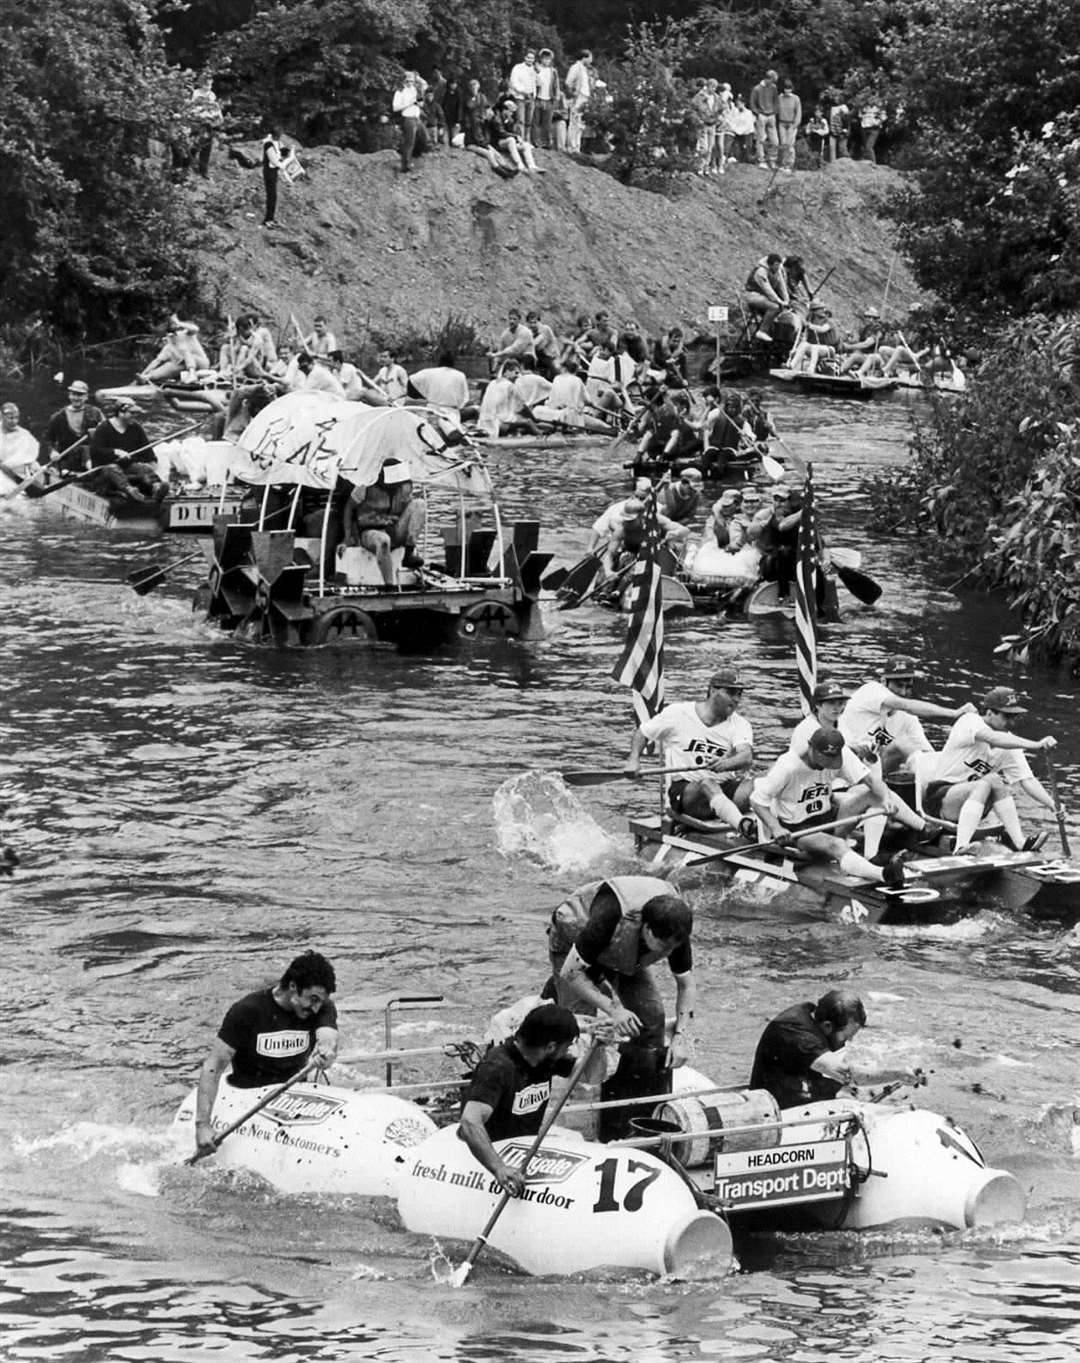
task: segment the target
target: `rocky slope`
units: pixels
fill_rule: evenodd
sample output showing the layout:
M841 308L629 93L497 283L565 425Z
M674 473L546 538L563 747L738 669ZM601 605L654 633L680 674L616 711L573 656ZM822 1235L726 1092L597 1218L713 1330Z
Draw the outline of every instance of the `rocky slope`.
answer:
M393 151L363 156L327 146L301 152L307 175L281 190L276 230L263 230L261 174L217 155L210 184L192 190L192 217L203 236L202 271L207 311L220 315L255 310L284 329L292 312L306 324L321 310L346 344L356 345L372 333L404 338L436 334L450 318L470 323L486 338L512 305L535 306L557 324L605 306L616 320L633 314L651 332L677 321L709 333L705 310L712 303L735 304L750 264L770 250L803 255L814 283L835 267L821 295L844 324L852 322L858 307L888 298L889 311L897 314L919 295L895 251L880 205L899 180L890 170L852 161L778 176L740 164L715 181L687 177L675 199L623 186L598 170L553 153L540 155L547 173L501 181L481 158L467 151L441 151L421 159L409 176L400 174Z

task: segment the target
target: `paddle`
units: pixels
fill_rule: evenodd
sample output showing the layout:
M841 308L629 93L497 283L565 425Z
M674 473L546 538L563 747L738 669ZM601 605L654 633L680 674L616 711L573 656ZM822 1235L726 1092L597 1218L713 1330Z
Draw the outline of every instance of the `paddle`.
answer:
M556 592L565 582L569 576L571 570L563 565L541 578L541 587L545 590Z
M593 586L603 566L602 557L596 553L592 553L571 568L568 572L557 592L560 610L572 609L580 605L585 596Z
M528 1150L520 1167L521 1176L526 1176L530 1162L540 1149L545 1138L580 1079L598 1047L602 1044L600 1038L594 1035L584 1053L576 1063L564 1090L554 1102L549 1100L545 1116L538 1133ZM451 1275L450 1284L455 1287L462 1287L467 1281L476 1260L486 1245L493 1229L511 1198L512 1193L504 1192L482 1230L474 1241L464 1261Z
M883 593L883 587L867 574L858 569L850 567L833 560L832 567L836 575L849 592L866 605L873 605Z
M45 469L49 468L84 443L89 437L88 431L67 448L53 455L44 465L40 465L29 475L20 482L0 499L5 501L13 498L37 480Z
M273 1090L239 1118L216 1135L208 1148L198 1150L184 1161L186 1165L194 1165L202 1159L216 1152L224 1140L259 1112L288 1090L302 1081L317 1066L314 1056L304 1067L284 1083Z
M138 570L129 574L127 580L138 595L142 596L150 593L165 580L167 576L179 566L203 557L202 552L190 554L171 564L158 568L153 568Z
M673 768L648 768L634 772L623 770L583 770L558 773L567 786L592 786L623 779L634 780L643 777L672 775L687 772L708 772L708 767L696 766Z
M1047 772L1048 782L1053 801L1058 825L1059 835L1063 851L1066 857L1071 857L1071 848L1065 824L1064 811L1060 802L1056 778L1056 772L1049 751L1045 751L1044 756Z
M158 445L188 433L203 424L204 417L199 419L177 430L162 436L129 453L125 451L121 452L125 460L131 460L137 455L154 448ZM98 471L96 467L91 467L43 489L40 494L42 498L46 497L75 481L87 476L92 473Z
M880 809L869 809L858 816L839 819L798 832L788 834L786 843L782 846L775 838L754 844L739 846L705 855L695 860L694 865L746 854L767 849L785 850L787 846L813 834L830 832L841 827L856 827L868 818L886 812Z
M827 272L818 285L809 295L809 302L813 300L823 287L837 267L834 264Z

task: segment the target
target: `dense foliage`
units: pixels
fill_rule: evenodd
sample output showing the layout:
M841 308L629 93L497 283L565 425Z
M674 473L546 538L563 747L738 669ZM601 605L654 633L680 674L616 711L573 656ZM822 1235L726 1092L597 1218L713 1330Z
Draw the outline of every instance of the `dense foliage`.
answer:
M1050 268L1068 240L1069 221L1057 212L1053 195L1020 193L1016 181L1007 178L1021 148L1028 147L1046 123L1080 106L1080 6L1052 0L905 0L905 18L891 39L885 58L894 96L903 106L912 134L907 158L916 171L914 184L897 205L901 245L922 284L984 325L996 325L1009 315L1080 303L1080 279Z
M194 278L184 250L175 201L164 171L164 143L177 108L186 100L186 88L165 61L161 36L149 7L134 0L39 0L32 6L5 6L0 31L5 78L0 81L0 162L5 208L0 217L0 299L10 314L42 309L69 332L106 334L183 304Z

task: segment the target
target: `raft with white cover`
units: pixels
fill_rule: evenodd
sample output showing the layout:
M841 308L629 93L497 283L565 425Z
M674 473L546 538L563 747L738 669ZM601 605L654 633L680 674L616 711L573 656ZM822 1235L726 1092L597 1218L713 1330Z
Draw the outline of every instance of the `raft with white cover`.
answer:
M712 586L720 585L734 588L754 586L759 580L761 554L755 546L748 544L733 552L720 548L713 539L704 541L687 555L683 566L692 584L697 583Z
M488 1237L488 1244L531 1274L556 1275L603 1269L635 1270L663 1274L680 1272L706 1258L717 1273L727 1272L732 1262L731 1235L723 1218L701 1209L693 1191L680 1175L649 1150L587 1141L577 1132L555 1127L528 1166L526 1193L509 1201ZM500 1189L459 1138L456 1126L445 1128L404 1154L397 1199L398 1211L407 1230L445 1240L470 1241L480 1232L500 1199ZM495 1143L502 1158L513 1167L520 1167L533 1141L511 1139Z
M416 1104L387 1092L371 1093L329 1085L299 1084L287 1090L223 1141L213 1158L220 1165L248 1169L286 1193L321 1193L392 1197L401 1167L396 1161L437 1130L430 1117ZM224 1130L276 1087L238 1089L222 1081L212 1111L214 1131ZM192 1089L175 1116L171 1129L186 1153L193 1153L196 1091Z

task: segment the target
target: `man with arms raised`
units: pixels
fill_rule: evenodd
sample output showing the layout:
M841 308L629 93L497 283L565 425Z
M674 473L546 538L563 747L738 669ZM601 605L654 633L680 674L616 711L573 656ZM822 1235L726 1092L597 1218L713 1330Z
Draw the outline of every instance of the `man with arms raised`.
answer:
M749 1087L769 1091L782 1109L834 1098L840 1089L852 1083L852 1075L843 1051L846 1045L866 1023L865 1008L857 996L837 990L830 990L815 1003L805 1002L785 1010L766 1025L756 1049Z
M291 961L277 985L248 994L228 1010L200 1073L197 1094L195 1137L198 1151L207 1152L213 1149L214 1135L211 1117L222 1074L232 1066L226 1082L236 1088L256 1088L283 1083L312 1060L323 1070L333 1063L337 1049L336 1009L329 996L337 989L334 969L328 960L318 952L308 951Z
M1026 851L1041 844L1039 834L1026 840L1009 786L1019 784L1035 801L1048 810L1056 810L1054 800L1032 773L1024 752L1052 750L1057 742L1051 735L1033 741L1008 732L1013 718L1026 712L1013 688L1002 686L993 688L985 697L982 714L965 712L953 726L922 798L926 812L957 823L955 851L967 850L987 809L992 807L1014 849Z
M899 657L882 666L880 681L870 681L857 688L847 701L839 719L838 728L864 763L875 762L880 756L882 775L891 775L915 752L932 750L919 721L924 718L955 721L968 714L977 714L977 708L969 703L957 708L947 707L915 698L913 692L916 680L924 675L911 657Z
M511 1039L491 1048L477 1066L464 1097L458 1134L481 1165L491 1173L502 1191L518 1196L525 1190L525 1179L519 1169L508 1166L494 1148L494 1142L516 1137L531 1138L538 1134L554 1076L565 1077L573 1067L567 1059L568 1050L580 1033L572 1011L550 1002L528 1012Z
M855 852L842 837L829 832L814 832L814 827L850 817L854 820L872 806L873 797L865 782L867 769L847 748L841 732L818 727L809 738L801 752L789 751L776 760L769 772L755 782L750 794L750 805L767 834L781 846L788 846L796 833L799 850L821 860L835 861L846 875L897 889L904 884L903 854L896 854L881 868ZM841 771L850 789L834 796L833 785Z
M743 697L743 685L735 669L721 669L710 678L705 698L696 702L679 702L669 705L638 728L634 735L624 770L633 777L639 774L641 754L647 743L661 746L665 768L701 767L701 776L692 773L666 778L669 805L676 816L688 816L698 822L720 823L739 831L750 789L749 772L753 756L753 735L750 723L737 711Z
M601 1091L605 1098L631 1098L658 1092L657 1085L670 1082L670 1070L686 1062L687 1034L696 999L691 942L693 915L690 905L676 895L668 882L654 877L618 876L584 885L554 910L548 932L553 984L559 1003L580 1012L595 1014L611 1022L621 1043L620 1066ZM676 986L676 1017L670 1041L666 1039L664 1006L653 967L667 958ZM618 1108L619 1117L606 1122L605 1138L623 1134L631 1112Z

